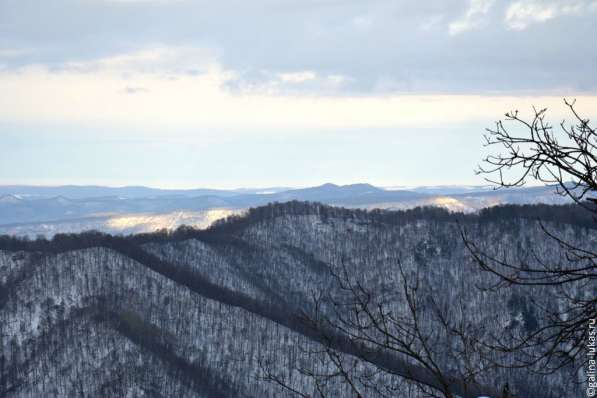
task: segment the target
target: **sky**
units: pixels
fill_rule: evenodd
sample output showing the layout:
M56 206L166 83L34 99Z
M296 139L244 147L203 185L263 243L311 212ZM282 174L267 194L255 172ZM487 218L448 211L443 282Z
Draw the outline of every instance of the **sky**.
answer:
M327 182L343 184L366 182L381 186L475 184L484 182L473 171L486 152L482 145L483 130L514 108L530 117L532 106L547 107L554 123L568 117L562 98L576 98L579 111L588 117L597 116L597 0L430 0L426 1L378 0L63 0L0 0L0 184L146 185L160 187L209 187L220 188L316 185Z

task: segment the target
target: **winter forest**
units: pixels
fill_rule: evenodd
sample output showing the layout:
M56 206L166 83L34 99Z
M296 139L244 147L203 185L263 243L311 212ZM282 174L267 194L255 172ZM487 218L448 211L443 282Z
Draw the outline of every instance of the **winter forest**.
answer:
M0 0L0 398L597 398L597 4L597 0L11 0Z
M582 378L582 359L571 349L548 368L539 356L546 347L529 344L514 353L505 349L549 325L543 310L555 311L566 306L564 294L574 294L581 301L596 298L595 285L578 280L566 286L510 286L499 289L499 278L479 268L466 244L500 261L521 261L529 266L567 261L568 248L544 236L547 230L585 250L595 247L597 235L577 205L561 206L498 207L468 216L431 208L400 212L346 210L310 203L292 202L253 209L244 216L224 220L206 231L182 228L175 231L119 237L90 232L77 235L57 235L52 241L0 238L2 356L0 362L2 394L7 397L94 396L276 397L281 396L377 397L472 396L502 396L504 387L522 397L574 397L585 388Z

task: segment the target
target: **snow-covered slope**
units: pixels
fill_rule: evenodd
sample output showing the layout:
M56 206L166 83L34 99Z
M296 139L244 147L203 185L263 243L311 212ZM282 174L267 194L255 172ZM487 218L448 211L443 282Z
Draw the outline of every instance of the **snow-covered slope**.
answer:
M548 290L510 290L496 294L471 288L491 281L474 265L460 237L456 216L435 209L406 212L367 212L294 202L259 208L242 217L223 222L206 231L184 229L175 234L158 234L116 239L97 234L64 237L53 242L0 241L0 389L9 397L49 396L166 397L277 397L294 396L277 384L262 380L265 368L284 378L293 388L312 394L316 390L313 380L296 369L319 365L318 371L331 371L314 353L322 350L322 341L300 322L299 313L313 311L313 292L341 292L332 273L344 269L367 289L392 293L388 308L397 313L405 311L405 302L397 292L401 282L398 262L409 272L419 272L426 282L426 292L453 306L452 318L468 322L479 335L507 327L525 329L537 322L526 303L530 292L541 305L558 305ZM519 211L460 217L460 221L483 248L519 258L531 242L539 258L565 260L563 251L547 239L531 215L544 209L530 210L528 218ZM498 370L479 376L479 384L498 387L507 382L523 396L564 397L582 390L567 367L554 375L530 377L520 370ZM547 224L565 238L587 247L596 247L597 235L563 209L549 208ZM397 396L420 397L418 390L398 376L377 375L379 385L394 386ZM449 362L449 350L456 343L446 340L436 346L445 367L456 374L464 363ZM352 397L349 388L333 378L325 387L333 396ZM398 375L411 365L398 357L391 365ZM353 371L364 373L368 364ZM434 329L431 318L425 328Z

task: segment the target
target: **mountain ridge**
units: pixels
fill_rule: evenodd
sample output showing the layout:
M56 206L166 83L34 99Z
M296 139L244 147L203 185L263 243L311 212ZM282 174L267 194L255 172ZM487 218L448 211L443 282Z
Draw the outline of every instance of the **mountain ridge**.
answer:
M53 326L61 317L45 304L50 299L66 311L86 308L99 299L109 305L99 313L115 318L117 328L125 321L129 337L114 342L115 355L133 356L148 364L153 360L135 351L120 351L129 343L142 348L142 341L155 342L157 353L162 352L180 369L181 381L198 374L189 367L198 359L199 347L208 347L210 354L201 361L212 371L230 378L232 391L246 392L228 396L284 396L272 386L260 384L256 379L240 380L237 375L255 371L261 357L257 353L258 339L227 323L220 311L234 311L236 322L267 333L267 347L277 347L276 332L280 328L293 335L288 344L318 344L318 337L294 316L311 308L307 298L312 289L335 290L327 271L347 259L354 275L362 273L369 286L378 286L378 278L393 280L385 274L394 268L397 256L429 273L430 282L442 287L448 279L482 277L462 267L464 248L458 237L458 216L463 218L465 228L481 231L486 243L498 238L505 243L541 235L535 220L520 217L527 210L513 206L503 209L490 209L486 215L457 215L438 208L417 209L397 212L348 209L303 202L290 202L253 209L243 216L223 221L206 230L183 228L175 231L120 237L95 232L57 236L52 240L29 241L12 237L0 237L0 318L7 327L3 333L19 336L52 330L60 335L60 328ZM392 369L400 375L417 375L417 380L432 383L425 374L390 357L369 358L340 337L332 346L347 355L366 358L366 362ZM539 215L553 215L549 223L558 222L557 214L573 228L568 235L582 237L589 232L575 227L577 219L574 206L536 208ZM165 379L168 372L165 365L152 365L146 370L134 367L135 383L145 383L147 372L155 372ZM228 362L219 362L218 358L228 351L227 346L242 337L244 354ZM202 344L204 333L216 327L211 324L228 325L218 334L223 341ZM490 306L471 298L481 323L488 321ZM75 366L88 366L90 358L73 354ZM56 339L51 347L70 350L68 340ZM539 252L551 257L557 248L542 244ZM469 290L441 292L446 300L454 294L472 294ZM289 360L281 350L261 348L272 355ZM474 392L494 395L494 390L480 384ZM23 350L31 353L30 363L44 362L27 348L25 338ZM100 324L91 319L89 327L104 337ZM198 318L205 307L213 308L209 319ZM370 252L386 254L375 263L366 253ZM134 388L125 381L114 383L114 388ZM548 385L558 397L558 379ZM509 375L514 387L522 388L519 379ZM238 363L239 370L228 369L224 363ZM527 388L546 387L539 379ZM162 332L174 336L160 344ZM509 296L497 297L498 303L508 302ZM179 396L202 396L187 391ZM535 299L548 300L548 296L540 294ZM25 384L37 385L34 377ZM340 392L336 396L350 396Z

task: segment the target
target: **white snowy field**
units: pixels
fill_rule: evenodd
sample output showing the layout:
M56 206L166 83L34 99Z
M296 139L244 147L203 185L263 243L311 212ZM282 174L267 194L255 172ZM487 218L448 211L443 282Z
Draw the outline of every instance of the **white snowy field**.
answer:
M229 209L211 209L204 211L178 211L167 213L137 213L113 215L104 215L52 222L13 224L0 226L0 234L35 237L39 235L43 235L49 238L58 233L74 233L91 230L95 230L115 234L130 234L152 232L162 229L172 230L182 225L192 226L198 228L207 228L216 220L241 212L241 210Z

